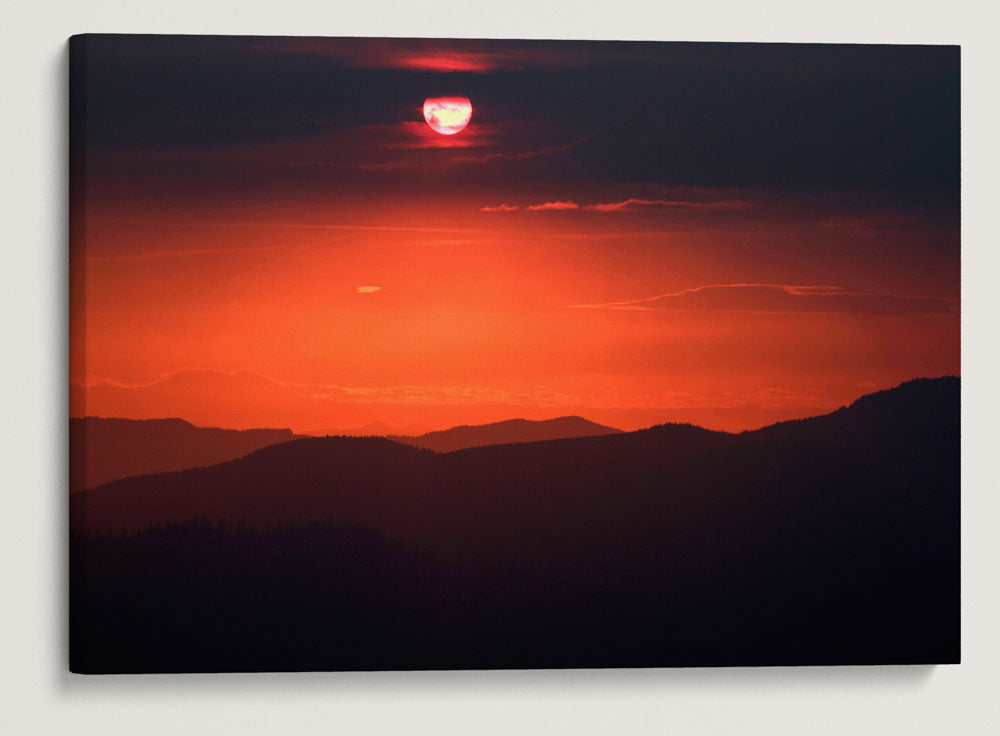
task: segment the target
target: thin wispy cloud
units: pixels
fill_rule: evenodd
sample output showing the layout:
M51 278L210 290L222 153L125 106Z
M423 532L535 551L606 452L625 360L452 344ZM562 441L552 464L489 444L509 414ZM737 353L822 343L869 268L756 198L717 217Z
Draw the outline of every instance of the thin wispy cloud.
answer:
M592 133L565 144L546 146L537 149L515 152L495 152L478 155L455 156L433 164L423 157L398 158L365 162L351 162L315 159L304 159L271 163L263 167L269 169L292 168L323 168L378 172L411 170L426 171L447 169L462 166L476 166L498 162L519 162L568 151L595 137ZM469 148L487 147L493 144L493 138L464 136L442 136L432 131L423 123L405 122L400 127L412 133L412 140L385 147L413 151L426 151L434 149L462 147Z
M235 253L240 253L277 250L289 247L283 244L281 245L251 246L209 248L187 248L138 251L108 255L87 255L84 260L93 263L172 258L180 258L206 256L224 256Z
M371 231L382 232L419 233L490 233L488 229L436 226L399 226L385 225L291 222L256 220L239 221L233 220L214 221L208 220L164 218L151 217L149 218L94 218L91 222L96 225L145 225L166 228L190 228L199 229L209 227L291 230ZM262 250L272 246L261 246Z
M555 200L524 206L523 211L561 211L574 210L607 213L661 209L695 211L737 211L750 209L753 205L746 200L732 199L699 202L699 201L630 198L615 202L580 204L572 200ZM503 204L498 206L486 206L479 209L484 212L506 212L520 210L520 206Z
M752 205L744 200L726 200L702 202L675 200L657 200L634 198L630 198L622 201L609 203L597 203L583 206L583 209L592 210L600 212L616 212L627 210L658 208L695 210L706 211L728 211L749 209Z
M821 229L838 231L849 235L863 237L873 237L908 228L912 228L920 224L920 220L915 216L891 212L878 212L868 214L858 215L844 214L827 217L818 224Z
M455 72L484 73L502 70L522 70L536 68L558 69L571 68L601 61L607 56L596 49L555 48L534 42L507 42L506 47L490 41L453 39L445 41L437 39L353 38L298 38L294 39L263 39L256 45L260 50L311 55L335 59L346 66L354 67L448 73Z
M312 402L338 402L436 406L443 405L462 406L479 403L524 406L549 406L572 405L581 401L580 397L541 387L530 390L518 391L475 385L350 386L334 384L284 381L255 371L244 369L227 370L182 368L161 375L149 381L129 382L101 376L90 376L84 381L74 380L73 385L79 388L130 392L168 391L180 384L190 391L202 388L213 391L221 385L234 386L244 393L267 397L274 396L273 390L280 391L284 401L292 398Z
M463 156L455 157L445 164L441 164L438 168L454 166L462 164L482 164L500 160L513 161L523 161L550 154L568 151L594 138L596 134L589 134L566 144L548 146L535 150L524 151L516 153L492 153L479 156Z
M834 402L821 391L797 391L771 386L748 392L721 391L714 393L666 389L653 393L625 394L613 392L589 393L569 393L542 387L529 390L512 390L476 385L347 386L339 384L289 382L246 369L222 370L185 368L164 374L150 381L132 382L93 376L84 381L72 380L74 387L130 395L170 389L172 384L181 383L189 391L201 388L216 392L220 386L230 384L242 392L263 397L281 396L283 401L295 400L322 406L330 402L360 404L408 406L466 406L474 404L492 404L518 407L525 406L561 407L565 412L582 408L619 409L729 409L753 406L768 409L796 407L826 407Z
M636 300L609 303L573 305L573 308L651 311L661 310L684 311L716 311L782 313L839 313L862 314L950 314L958 312L959 302L936 297L921 297L866 293L848 290L835 286L813 286L766 284L724 284L720 285L708 285Z
M226 228L256 230L375 232L416 234L487 234L491 230L454 227L373 225L252 221L241 222L235 221L209 222L154 218L135 219L125 218L95 218L92 223L104 225L110 224L145 225L160 228ZM270 245L242 245L234 247L157 249L117 253L85 255L83 259L89 263L107 263L175 258L201 258L231 254L287 250L299 246L283 241ZM439 244L469 244L469 239L440 239L429 242Z

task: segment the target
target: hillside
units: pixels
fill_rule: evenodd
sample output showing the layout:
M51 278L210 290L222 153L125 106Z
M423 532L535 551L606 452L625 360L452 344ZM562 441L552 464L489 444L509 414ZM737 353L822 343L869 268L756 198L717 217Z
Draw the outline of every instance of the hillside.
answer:
M923 463L937 466L943 452L957 452L958 379L906 383L897 389L867 396L833 413L734 435L685 425L664 425L629 433L469 448L440 455L383 438L332 437L305 438L265 447L233 461L178 472L123 479L73 496L70 515L75 530L128 531L173 521L216 520L253 524L334 520L369 525L402 538L441 546L453 542L480 544L489 534L465 532L500 519L522 531L536 527L539 515L552 516L553 527L543 534L567 534L570 520L590 519L605 530L616 514L624 514L629 527L654 525L659 513L673 513L683 498L700 504L733 502L727 518L742 509L750 495L778 502L778 493L815 504L828 503L827 491L842 499L888 474L895 475L892 483L877 488L871 498L884 497ZM899 457L906 449L920 447L925 457ZM853 479L849 488L840 488L846 477Z
M238 430L198 427L180 419L135 420L118 418L70 418L70 489L73 493L125 477L211 465L241 457L262 447L295 439L290 429L260 429Z
M229 669L594 666L954 662L959 658L960 382L949 378L910 382L826 415L734 435L678 424L607 436L481 447L439 454L376 438L307 438L264 448L246 457L208 468L123 480L73 496L71 514L84 573L102 583L87 586L78 620L94 671L128 671L127 622L114 612L138 605L184 631L158 654L159 668ZM220 630L231 632L235 616L244 635L268 641L264 654L247 662L234 632L233 649L215 659L188 646L219 647L200 631L216 609ZM294 631L271 631L266 623L290 615L312 622ZM378 541L341 543L357 529L368 529ZM96 530L140 532L128 537L94 536ZM332 619L343 622L343 636L326 627ZM203 612L184 625L187 610Z
M390 436L389 438L399 442L444 453L472 447L553 440L579 437L598 436L621 433L620 430L595 423L580 417L568 416L540 421L514 419L482 425L463 425L444 430L430 432L417 436Z

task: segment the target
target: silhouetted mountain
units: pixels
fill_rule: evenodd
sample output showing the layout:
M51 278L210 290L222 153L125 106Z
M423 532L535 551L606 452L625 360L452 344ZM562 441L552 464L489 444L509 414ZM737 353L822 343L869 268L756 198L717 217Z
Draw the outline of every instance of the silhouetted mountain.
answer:
M261 429L237 430L197 427L181 419L136 420L116 418L70 418L70 491L75 492L125 477L211 465L240 457L262 447L295 439L290 429Z
M606 436L480 447L441 455L377 438L307 438L264 448L244 458L207 468L122 480L72 497L74 669L85 671L539 667L956 662L959 655L960 391L958 378L917 380L864 398L833 413L735 435L678 424ZM360 525L380 542L358 543L366 551L334 553Z
M444 453L472 447L593 436L600 436L621 433L621 430L601 425L576 416L568 416L548 420L538 421L522 419L514 419L482 425L463 425L444 430L430 432L417 436L390 436L390 438L403 443Z

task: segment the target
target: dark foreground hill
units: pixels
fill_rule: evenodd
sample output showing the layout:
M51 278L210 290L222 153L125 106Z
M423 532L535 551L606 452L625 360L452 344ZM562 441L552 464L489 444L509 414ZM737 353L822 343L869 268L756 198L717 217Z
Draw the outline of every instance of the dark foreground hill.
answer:
M265 446L294 439L295 435L288 429L260 429L238 430L197 427L181 419L136 420L116 418L85 417L70 419L70 489L72 493L125 477L211 465L240 457Z
M461 425L445 430L429 432L418 436L390 436L389 439L442 453L473 447L605 435L621 433L621 430L598 424L577 416L568 416L540 421L514 419L483 425Z
M310 438L268 447L239 460L203 469L123 480L71 498L71 659L75 671L126 671L559 667L957 662L959 655L959 379L918 380L865 398L832 414L734 435L675 425L606 436L477 448L441 455L376 438Z

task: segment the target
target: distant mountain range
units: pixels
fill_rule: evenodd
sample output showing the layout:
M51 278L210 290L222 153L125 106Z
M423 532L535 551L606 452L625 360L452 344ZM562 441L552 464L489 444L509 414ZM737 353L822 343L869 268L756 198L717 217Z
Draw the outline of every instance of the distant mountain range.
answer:
M306 436L287 429L255 429L239 430L197 427L179 418L138 420L118 418L87 417L70 419L71 475L70 489L72 493L126 477L206 466L239 458L261 448ZM591 422L579 417L564 417L545 421L516 419L478 426L461 426L417 436L392 435L389 425L376 423L359 428L342 436L384 436L401 443L443 452L477 446L611 434L621 431Z
M731 435L687 425L662 425L636 432L477 447L441 454L381 438L310 437L268 446L239 459L203 468L123 479L72 495L69 516L74 533L71 643L75 671L174 671L242 669L366 669L956 662L959 656L960 508L960 387L958 378L920 379L864 397L830 414Z
M295 439L296 435L289 429L259 429L239 430L199 427L177 418L140 420L113 418L86 417L70 419L70 489L71 493L130 476L179 470L215 464L240 457L266 446Z
M130 451L148 448L151 458L157 436L170 439L170 448L158 448L161 458L177 456L178 436L193 444L204 437L244 457L206 467L120 479L75 495L70 504L77 529L130 530L175 521L210 519L257 524L329 519L370 525L397 535L413 536L418 526L450 523L459 514L509 514L526 519L532 510L552 514L562 503L581 508L588 503L602 517L626 501L697 480L709 487L728 487L739 480L738 467L781 475L805 462L813 485L797 484L797 494L829 485L829 478L816 477L820 459L836 450L847 464L831 470L834 476L859 468L861 461L878 464L877 449L918 433L940 432L950 441L946 422L933 421L941 412L956 409L958 379L915 380L897 388L869 395L831 414L776 424L759 430L731 434L671 423L628 433L603 428L612 434L476 447L442 454L380 437L306 437L295 439L290 430L214 430L194 427L180 420L95 420L93 427L116 433ZM554 425L516 421L430 433L431 437L524 436L494 432L494 428ZM773 465L759 468L765 453L778 453ZM246 454L245 448L257 442L269 445ZM915 457L893 472L898 473L918 463ZM601 427L580 419L574 427Z
M621 433L621 430L601 425L577 416L567 416L543 421L516 419L481 425L462 425L445 430L429 432L418 436L388 436L388 438L403 443L444 453L479 446L542 441L591 436L599 436Z

